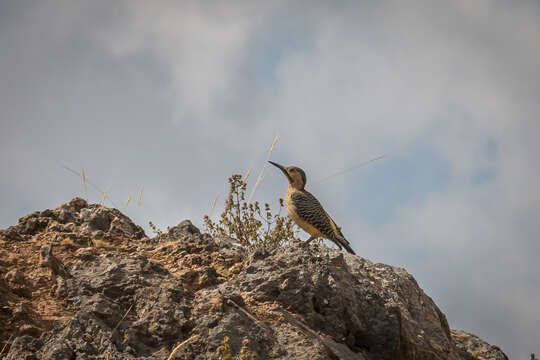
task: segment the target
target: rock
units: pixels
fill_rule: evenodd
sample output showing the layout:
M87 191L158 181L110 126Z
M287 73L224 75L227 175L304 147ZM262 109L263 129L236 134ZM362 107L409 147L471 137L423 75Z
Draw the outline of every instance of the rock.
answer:
M19 233L15 227L11 227L9 228L4 230L0 230L0 235L7 239L7 240L18 241L22 241L24 240L23 236Z
M49 222L50 221L46 218L30 217L31 218L25 219L19 224L20 229L19 233L27 235L33 235L45 228L46 228Z
M40 340L33 337L29 335L24 335L14 339L14 340L10 347L9 353L6 355L5 360L37 360L41 358L35 354L42 348L43 344Z
M226 236L217 236L214 238L214 242L221 247L229 249L234 248L241 249L245 252L246 247L236 240ZM259 249L264 249L262 248L258 248L254 251L256 251Z
M25 279L23 273L17 269L13 269L9 271L8 271L4 277L5 281L9 284L9 283L14 284L18 284L20 285L25 283Z
M168 238L172 240L181 238L182 236L189 235L200 234L200 230L192 224L190 220L183 220L177 225L171 228L169 228L169 230L167 234Z
M500 348L489 344L472 334L459 330L451 330L451 334L459 353L463 360L480 360L484 359L489 360L508 360L508 357L502 352Z
M170 241L149 244L143 230L118 211L77 198L55 209L32 213L22 218L18 224L0 232L0 321L3 325L0 342L5 343L13 335L12 345L6 351L6 359L166 359L177 344L187 341L176 353L175 359L215 359L227 336L233 357L239 354L243 346L260 359L431 360L507 359L500 349L485 343L474 335L450 330L445 316L404 269L381 264L315 244L308 246L294 245L273 249L244 247L233 239L203 234L187 219L169 230L166 235ZM15 290L24 286L25 293Z
M40 250L41 266L49 267L51 269L54 276L58 275L64 278L71 276L66 268L53 254L51 245L43 245Z
M90 215L88 219L88 225L93 231L98 230L104 231L108 231L110 225L109 212L107 209L101 208L96 208Z
M33 337L39 337L40 333L41 333L40 329L39 329L33 325L29 324L24 324L26 325L21 326L19 330L19 335L29 335Z
M93 247L85 247L87 248L82 248L78 249L75 253L75 257L76 257L84 261L92 260L96 257L97 253Z
M41 351L42 355L41 359L57 360L61 360L72 359L74 356L74 351L66 341L60 340L61 341L50 342L46 343Z
M9 287L10 291L19 296L25 298L29 298L31 295L31 290L29 289L29 285L23 273L17 269L11 269L5 274L4 278L5 284Z
M75 221L75 216L73 210L69 207L65 207L67 208L61 208L58 215L59 222L66 223Z

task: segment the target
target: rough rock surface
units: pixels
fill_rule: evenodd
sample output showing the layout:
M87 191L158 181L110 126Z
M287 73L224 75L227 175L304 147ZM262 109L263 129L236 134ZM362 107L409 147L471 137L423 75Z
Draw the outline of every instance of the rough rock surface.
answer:
M489 344L472 334L459 330L451 330L451 334L457 347L459 353L463 360L508 360L508 358L499 347Z
M308 247L299 245L272 250L248 250L228 238L214 238L202 233L187 220L168 230L165 242L147 238L143 230L117 210L90 204L77 198L55 209L34 213L20 219L19 224L0 231L0 349L6 344L3 359L166 359L178 344L183 343L173 354L172 359L219 359L218 351L226 336L230 338L231 354L239 353L244 339L249 340L248 349L260 359L435 359L507 359L502 352L470 334L450 330L444 315L404 269L373 263L365 259L315 244Z

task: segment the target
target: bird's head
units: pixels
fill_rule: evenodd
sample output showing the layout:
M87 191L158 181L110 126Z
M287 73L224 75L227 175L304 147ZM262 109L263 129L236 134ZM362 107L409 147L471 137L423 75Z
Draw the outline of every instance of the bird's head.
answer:
M306 177L305 172L301 169L297 167L293 166L286 167L274 162L270 161L268 162L279 168L284 174L286 176L290 186L297 189L301 190L305 188L306 182Z

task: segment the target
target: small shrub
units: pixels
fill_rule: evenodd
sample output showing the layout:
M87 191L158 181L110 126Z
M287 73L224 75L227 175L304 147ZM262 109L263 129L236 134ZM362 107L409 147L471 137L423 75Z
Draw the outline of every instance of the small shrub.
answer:
M230 346L230 340L228 336L224 336L223 343L217 348L216 352L219 357L219 360L233 360L233 357Z
M212 221L208 215L204 215L204 222L207 231L214 236L220 235L235 238L242 244L246 246L255 247L263 246L268 247L277 247L292 242L298 242L301 240L296 236L295 225L292 220L287 216L280 216L284 206L283 199L279 198L279 210L277 214L272 214L269 204L265 203L263 207L256 201L253 203L246 201L245 195L247 184L243 179L241 175L236 174L229 177L230 190L227 198L225 202L225 207L218 222Z
M232 351L230 345L230 338L227 336L225 336L222 344L218 347L216 352L219 357L219 360L257 360L258 358L257 354L252 352L249 347L249 340L245 337L242 342L242 347L237 355L238 356L233 357Z
M152 230L156 235L156 238L153 239L157 242L161 242L169 240L169 234L168 236L169 227L167 227L167 233L165 233L160 229L151 221L149 221L149 225Z
M237 360L256 360L258 359L257 354L250 351L249 344L249 340L245 337L242 342L242 347L240 350L240 352L237 357Z

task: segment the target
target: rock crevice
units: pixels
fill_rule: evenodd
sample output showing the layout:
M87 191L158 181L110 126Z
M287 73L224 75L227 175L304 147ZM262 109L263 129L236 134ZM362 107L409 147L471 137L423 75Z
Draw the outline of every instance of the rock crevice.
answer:
M36 212L21 218L18 224L0 232L0 320L5 330L0 335L1 344L7 344L3 359L166 359L176 345L187 340L174 354L174 359L218 359L218 350L228 336L233 354L246 346L261 359L414 359L418 360L499 359L507 359L499 348L486 344L472 334L450 330L445 316L404 269L381 264L315 244L309 246L293 245L276 249L246 249L231 239L203 234L187 220L170 229L166 236L149 240L142 229L118 211L77 198L52 210Z

